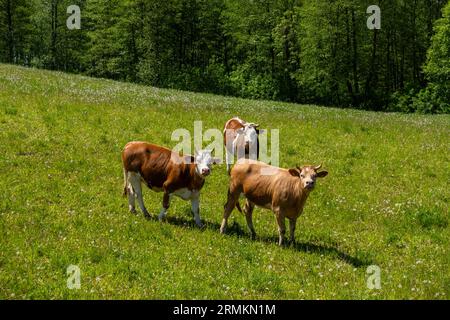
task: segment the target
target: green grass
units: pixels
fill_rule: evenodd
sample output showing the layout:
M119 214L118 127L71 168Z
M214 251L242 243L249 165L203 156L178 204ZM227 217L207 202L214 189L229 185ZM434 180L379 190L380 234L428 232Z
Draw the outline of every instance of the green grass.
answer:
M262 101L254 101L147 87L65 74L0 65L0 299L78 298L95 299L99 298L276 299L450 299L448 204L450 174L449 161L450 117L377 113ZM126 199L122 197L122 177L120 151L129 140L144 140L170 147L177 143L170 140L173 129L186 128L193 133L193 121L203 120L204 129L221 128L226 120L235 115L261 124L264 129L280 129L280 161L283 168L306 163L323 164L330 174L319 182L298 222L295 245L281 248L276 245L277 231L274 215L269 211L256 208L254 218L258 239L251 241L243 215L235 211L232 215L227 235L220 235L218 230L226 197L228 177L224 165L216 166L202 191L201 216L207 227L201 231L194 226L189 203L176 198L172 202L166 223L145 220L140 212L137 216L128 213ZM381 267L381 290L369 290L366 285L366 268L372 264ZM66 287L66 268L72 264L81 268L81 290L71 290ZM162 195L145 189L144 198L148 209L155 216L161 205Z

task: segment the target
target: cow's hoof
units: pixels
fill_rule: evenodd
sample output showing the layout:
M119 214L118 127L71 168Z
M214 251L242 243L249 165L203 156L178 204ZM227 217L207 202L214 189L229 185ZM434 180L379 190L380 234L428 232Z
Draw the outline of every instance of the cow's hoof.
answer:
M256 240L256 234L251 234L251 240Z
M136 208L130 208L129 211L130 213L136 215L137 213L138 212L134 209Z
M144 217L145 219L150 220L151 219L151 215L148 213L144 213Z
M160 215L159 214L158 219L160 222L164 222L166 219L166 215Z

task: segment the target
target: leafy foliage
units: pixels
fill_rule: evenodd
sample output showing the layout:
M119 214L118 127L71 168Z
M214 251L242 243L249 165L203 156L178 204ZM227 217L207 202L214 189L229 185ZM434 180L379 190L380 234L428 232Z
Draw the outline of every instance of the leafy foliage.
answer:
M208 92L252 98L312 103L334 106L390 111L448 113L448 76L449 70L448 33L449 27L448 6L440 13L447 1L439 0L390 1L346 0L251 0L168 0L163 2L154 0L0 0L0 61L24 65L82 73L93 76L186 90ZM82 15L82 30L69 30L64 26L68 16L66 10L69 4L79 4ZM381 30L369 30L366 25L368 5L378 4L381 9Z
M436 22L435 27L435 33L432 39L431 47L428 51L428 58L424 70L429 83L426 89L421 90L415 102L415 109L422 112L439 113L450 113L450 1L443 10L443 17Z

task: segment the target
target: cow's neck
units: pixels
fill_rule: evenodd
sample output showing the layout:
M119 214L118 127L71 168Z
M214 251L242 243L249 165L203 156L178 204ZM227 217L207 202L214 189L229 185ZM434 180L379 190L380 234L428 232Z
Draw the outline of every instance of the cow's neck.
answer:
M298 198L298 205L300 210L302 210L307 199L309 195L310 191L311 190L305 190L307 189L303 188L302 183L300 179L297 179L297 188L299 197Z
M204 177L200 175L197 171L196 165L195 163L191 163L190 165L189 163L189 176L191 177L190 181L191 180L189 184L192 189L201 189L204 183Z

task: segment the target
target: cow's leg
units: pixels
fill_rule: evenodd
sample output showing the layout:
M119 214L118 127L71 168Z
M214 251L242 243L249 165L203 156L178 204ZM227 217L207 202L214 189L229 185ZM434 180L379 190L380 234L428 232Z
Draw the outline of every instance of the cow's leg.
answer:
M290 241L293 245L295 242L295 235L296 223L297 219L289 219L290 236Z
M231 166L231 162L234 158L234 156L233 151L226 148L226 155L225 153L226 159L226 165L228 174L230 174Z
M158 218L161 222L166 217L168 208L169 208L170 204L171 195L168 191L164 191L163 199L162 203L162 207L158 216Z
M244 207L244 211L248 227L251 233L252 240L256 238L256 233L253 224L252 219L252 215L254 207L254 204L247 199L246 203Z
M135 203L135 196L133 188L130 186L129 185L127 195L129 207L129 211L134 214L136 214Z
M146 218L150 218L150 215L147 210L144 204L141 186L141 178L139 174L133 172L129 172L129 181L131 185L138 202L140 208ZM134 202L133 200L133 204L134 206Z
M194 214L194 219L197 226L201 228L203 227L203 225L200 218L199 209L199 195L195 195L191 200L191 207L192 211Z
M282 211L283 210L277 209L276 208L275 213L278 226L279 236L279 243L278 241L279 246L282 246L286 232L285 219L285 217Z
M135 205L135 193L132 186L130 180L129 182L130 174L130 173L124 170L124 181L125 179L124 186L124 194L127 195L129 207L129 211L134 214L136 214Z
M158 218L160 221L164 219L165 218L167 214L167 210L169 209L171 197L172 197L172 193L174 192L172 185L171 187L171 182L172 181L168 180L163 184L164 195L163 196L162 207L159 215Z
M224 207L224 213L223 218L220 229L220 233L225 233L228 219L231 214L231 213L236 205L237 200L238 202L239 196L239 192L236 191L238 190L232 190L231 187L228 191L228 197L227 202Z
M258 141L256 140L254 141L250 141L249 146L249 159L253 160L257 160L258 158Z
M226 155L225 153L226 161L227 173L230 174L231 169L231 165L234 160L235 141L236 137L235 134L235 130L231 129L226 129L225 135L224 140L225 138L225 145Z

